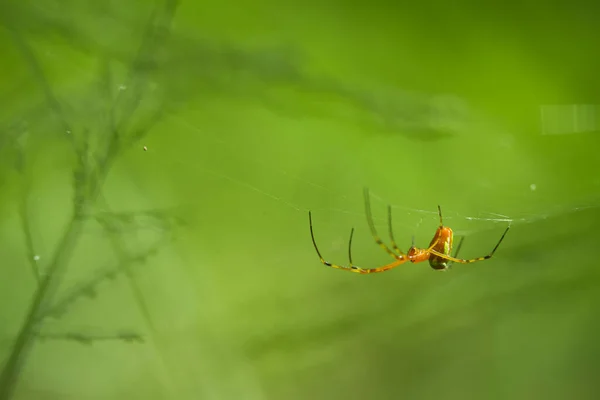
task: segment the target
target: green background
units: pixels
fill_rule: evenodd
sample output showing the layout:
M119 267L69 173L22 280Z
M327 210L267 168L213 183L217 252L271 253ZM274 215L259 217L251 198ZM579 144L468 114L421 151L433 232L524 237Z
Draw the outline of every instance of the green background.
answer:
M483 7L477 2L297 2L75 2L4 1L0 7L0 130L0 360L18 359L19 367L4 365L0 398L33 399L538 399L595 398L599 366L598 317L600 275L596 261L600 197L599 131L544 136L539 106L554 104L598 104L597 10L583 4L518 2ZM487 254L510 220L513 226L493 259L439 273L424 264L404 265L387 273L363 276L330 269L320 264L310 241L307 213L312 210L317 243L327 261L346 264L348 233L354 226L353 261L366 268L391 262L372 240L365 219L362 188L370 187L377 226L385 234L385 206L392 203L397 243L406 251L414 234L418 246L426 246L437 225L436 206L441 204L446 223L466 239L460 255L470 258ZM29 333L27 352L14 349L37 289L36 267L42 280L58 253L56 286L39 305L45 320ZM79 204L87 206L67 247L59 243ZM143 343L123 341L123 331L143 336ZM113 157L110 170L102 162L102 155ZM118 152L108 146L118 136Z

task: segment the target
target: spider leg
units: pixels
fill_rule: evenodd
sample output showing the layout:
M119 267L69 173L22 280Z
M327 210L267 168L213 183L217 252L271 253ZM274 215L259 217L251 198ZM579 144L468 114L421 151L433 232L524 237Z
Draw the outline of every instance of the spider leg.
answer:
M481 261L488 259L492 257L507 233L510 228L510 224L504 232L500 239L495 246L491 252L491 253L485 256L467 260L465 259L461 259L438 252L432 249L431 248L430 253L453 262L464 264L466 264ZM460 249L460 243L459 246Z
M457 247L453 256L455 258L457 258L463 243L465 238L466 237L462 236L460 241ZM450 268L454 262L452 261L451 260L448 264L448 268Z
M393 250L400 255L404 255L404 254L398 247L395 241L393 233L392 222L392 210L391 205L388 205L388 222L389 236L391 241L392 247Z
M380 267L372 268L367 268L367 269L356 266L352 263L351 247L354 229L353 227L350 234L348 253L350 264L349 266L344 266L331 263L325 260L322 256L317 246L314 236L311 213L309 210L309 220L311 236L314 247L320 259L321 263L332 268L344 270L351 272L362 274L366 274L382 272L389 270L398 266L404 263L409 260L406 258L397 258L394 262Z
M373 237L376 243L390 255L398 260L402 259L406 259L406 255L401 251L399 249L395 242L393 235L392 229L391 214L391 208L392 207L388 206L388 222L389 232L392 243L393 250L388 247L381 239L378 234L374 224L371 209L369 192L368 187L364 189L365 206L365 210L367 217L367 221Z

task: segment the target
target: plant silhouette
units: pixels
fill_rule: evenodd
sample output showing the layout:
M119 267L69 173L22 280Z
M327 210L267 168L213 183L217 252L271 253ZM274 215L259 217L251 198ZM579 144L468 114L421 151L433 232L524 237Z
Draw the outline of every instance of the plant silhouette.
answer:
M0 139L0 151L4 153L3 160L10 160L19 177L20 188L18 212L30 269L37 283L28 308L0 372L0 399L12 398L21 371L35 340L67 340L83 344L91 344L98 341L119 340L128 343L144 342L143 334L126 330L108 334L97 334L86 332L48 332L45 325L49 318L58 318L68 311L71 305L85 297L94 297L100 284L124 274L128 281L149 329L153 328L152 321L131 269L147 261L171 240L174 229L181 221L172 210L152 210L129 212L112 212L103 194L103 186L114 164L125 150L139 144L149 131L161 119L160 102L150 106L141 107L146 98L149 77L157 70L156 54L169 37L170 24L177 7L177 1L167 0L156 8L148 23L137 53L128 65L126 91L112 82L111 58L106 57L101 61L100 86L107 107L102 113L104 122L101 126L73 124L73 106L57 95L24 31L18 19L9 20L16 12L5 12L1 22L9 31L15 46L29 68L34 82L41 88L43 95L43 106L35 110L36 117L45 110L50 110L50 118L57 123L76 160L72 177L72 197L70 217L66 223L49 260L42 265L37 254L28 203L32 187L27 175L29 130L26 122L19 121L2 128ZM72 257L87 226L92 223L99 224L109 239L118 262L104 267L63 293L57 290L72 263ZM141 230L143 221L161 232L160 238L150 246L129 252L120 232L128 229Z

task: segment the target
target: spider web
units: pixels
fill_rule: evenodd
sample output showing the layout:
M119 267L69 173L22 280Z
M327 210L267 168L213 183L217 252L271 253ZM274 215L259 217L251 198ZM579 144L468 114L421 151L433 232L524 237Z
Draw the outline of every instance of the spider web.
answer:
M422 183L427 169L429 147L448 156L460 155L465 142L472 141L476 150L491 144L512 155L526 168L531 161L521 151L516 134L504 129L457 96L441 93L422 93L391 87L359 85L325 77L316 78L302 72L288 51L226 49L246 64L238 72L233 65L224 65L234 71L232 82L217 82L190 104L171 103L166 109L163 120L143 144L147 151L139 147L130 150L144 155L135 159L135 167L161 170L157 186L175 180L178 175L187 177L186 185L198 188L191 198L166 200L191 209L201 207L205 196L216 198L234 195L251 201L252 206L238 200L218 211L224 216L232 206L253 214L253 207L265 208L295 222L288 229L303 235L308 231L306 215L310 209L316 219L340 232L329 239L332 248L343 248L349 228L356 225L358 231L367 231L362 188L369 187L375 225L382 236L387 230L386 206L391 206L394 216L394 231L405 232L404 241L415 235L419 243L428 240L438 222L436 204L441 203L445 225L451 226L457 235L468 236L484 231L529 223L597 207L597 199L580 196L540 200L541 192L553 184L543 172L529 174L530 181L520 180L519 187L502 188L510 179L486 179L467 173L462 179L466 181L457 192L438 190L436 181ZM388 173L383 179L378 176L398 163L421 166L412 170L407 183ZM469 188L484 188L486 200L471 208L461 191ZM124 77L114 81L114 90L121 92L132 90L132 81ZM173 82L144 82L158 95ZM508 205L497 199L507 189L513 197ZM91 75L86 68L75 63L70 66L85 75ZM461 182L449 172L444 174L444 181ZM478 139L474 134L480 131L489 132L487 137ZM400 154L389 153L390 148L399 148ZM223 222L234 230L236 222ZM418 151L402 152L407 146ZM407 158L407 163L390 157ZM144 172L137 170L136 177L144 176ZM515 201L515 196L527 199ZM274 262L284 258L277 255Z
M403 249L414 234L418 245L428 241L438 222L436 204L442 205L445 223L462 236L490 235L490 247L508 223L516 230L534 222L598 207L598 170L589 164L598 158L587 141L570 154L555 144L560 135L597 128L596 108L578 107L570 125L562 110L543 109L542 134L530 139L503 126L454 94L417 92L412 88L390 83L398 73L409 85L411 69L399 69L377 84L362 76L344 76L345 67L308 69L311 61L286 48L260 48L238 45L247 38L216 44L186 34L183 20L165 48L150 48L150 56L133 63L132 74L110 70L101 91L125 93L134 98L166 103L165 116L144 140L124 153L106 185L113 204L126 209L186 206L197 228L186 237L191 258L178 253L140 269L139 279L146 281L146 297L165 329L159 337L171 362L165 362L160 376L171 374L198 397L198 386L217 398L262 398L270 380L292 388L305 377L296 374L295 366L330 377L331 352L346 355L367 337L378 337L390 355L394 348L385 337L396 330L392 321L416 325L434 315L436 332L454 333L456 304L461 305L461 292L470 292L462 302L478 302L479 290L488 292L492 301L509 286L462 285L457 291L448 291L449 279L411 297L410 284L393 282L394 275L371 281L338 274L326 275L317 260L309 236L307 212L312 211L322 252L343 263L350 227L356 227L355 246L376 250L366 224L362 189L369 186L376 225L384 239L387 235L386 205L392 205L397 242ZM94 55L110 59L109 65L127 63L139 45L126 46L124 38L137 36L131 26L146 30L135 7L118 8L128 14L119 20L112 14L99 19L97 13L66 14L67 7L37 9L26 26L34 32L54 17L53 37L58 31L89 55L73 54L51 43L39 47L38 55L50 64L63 100L78 111L79 125L94 129L93 118L102 119L100 103L112 101L98 93ZM494 52L489 64L478 64L487 54L477 51L471 61L461 58L456 63L469 81L457 87L471 88L471 73L497 67L497 47L484 46ZM124 315L133 302L109 296L108 313L85 312L92 320ZM575 324L553 321L552 325L518 325L519 337L530 328L531 343L537 343L557 326L571 327ZM134 373L128 382L139 382L141 369L119 359L102 371ZM365 33L352 26L335 47L350 42L348 60L357 60L354 40ZM431 388L431 376L447 377L448 366L436 358L427 363L435 369L420 382ZM344 367L358 383L364 361L380 361L381 352ZM525 80L535 81L540 71L518 68L522 92L535 91ZM49 132L62 139L71 132L58 132L52 124L38 121L45 138ZM485 308L462 315L474 323L487 322ZM537 284L541 274L534 269L521 269L513 290L532 273ZM377 76L376 59L352 67ZM527 255L545 268L543 249L527 251ZM589 246L559 251L588 258ZM571 304L550 285L547 300L560 298L561 305ZM380 259L361 253L359 264L379 265ZM396 348L405 361L427 362L427 356L405 358L407 348ZM501 324L516 309L509 306L506 313L490 315ZM96 396L108 387L102 382L86 386ZM510 365L497 359L498 372L514 371L511 357ZM455 337L445 335L449 348L460 349ZM369 308L355 303L358 296L369 296ZM427 58L412 66L420 69L437 60ZM455 308L445 308L445 294L451 294ZM472 250L475 256L487 251L483 242ZM328 52L327 63L335 64L338 53ZM389 50L403 47L390 42L384 58L389 61ZM554 342L571 354L584 347L568 347ZM60 380L48 378L49 387L61 387ZM515 108L531 106L511 97ZM486 352L490 330L482 332ZM330 292L341 281L345 292ZM393 292L382 290L390 282L396 285ZM113 107L128 118L131 110ZM289 358L273 358L283 349ZM81 80L94 82L89 92ZM441 276L421 274L423 281ZM555 232L540 232L554 241ZM384 302L394 307L381 314ZM547 353L545 347L528 359ZM89 365L102 365L95 356ZM303 45L311 49L315 43L308 40ZM56 360L68 359L62 350ZM495 284L489 277L478 283ZM24 90L19 83L14 89L17 94ZM561 365L574 364L566 356ZM274 390L270 397L286 397ZM74 371L86 370L73 362ZM163 383L145 375L145 381ZM347 334L355 331L355 343ZM396 293L410 294L402 300ZM123 186L138 186L129 192ZM320 274L317 284L311 274ZM166 36L163 28L155 36ZM95 339L105 339L103 331Z
M194 146L201 146L213 152L225 155L222 165L209 165L199 158L193 159L178 156L169 146L149 146L145 155L150 162L177 170L187 170L194 178L198 185L208 176L220 181L225 185L237 188L249 196L255 196L270 207L303 219L309 211L319 215L340 216L353 221L366 220L366 214L362 204L344 207L344 203L362 202L362 193L358 190L341 190L329 188L318 176L307 177L290 171L268 157L254 155L235 140L213 136L205 129L188 120L180 115L170 114L168 118L182 133L196 141ZM562 215L599 207L585 202L581 206L556 205L538 213L517 212L503 213L502 207L495 210L478 210L470 214L466 211L443 207L444 221L447 226L460 225L460 229L454 230L457 235L466 236L508 224L514 227ZM437 208L428 209L411 207L392 201L377 191L369 189L376 227L383 234L387 232L388 222L384 212L386 206L390 206L395 217L393 224L395 229L406 229L410 232L415 232L425 225L427 230L432 231L436 226L438 219ZM239 177L229 165L231 160L247 169L259 171L266 184L257 183L256 179ZM312 199L307 202L289 194L288 189L291 185ZM319 203L318 198L325 198L340 204L323 207L310 206L309 203ZM526 189L533 194L537 189L537 184L531 183ZM361 227L366 230L366 223Z
M176 174L182 171L193 178L194 185L202 186L205 178L210 177L226 187L236 188L249 197L256 196L275 209L286 210L288 215L301 216L311 210L315 213L352 218L354 224L366 218L362 202L361 188L366 186L370 188L372 207L382 210L389 204L396 216L394 226L415 232L425 225L433 229L438 218L435 206L429 208L409 207L417 201L400 202L403 195L382 193L381 186L372 185L368 175L380 173L379 169L370 166L363 179L349 179L343 168L335 169L327 158L341 156L334 151L346 138L333 135L333 142L314 135L292 128L288 136L300 136L304 147L293 155L305 154L315 166L308 173L274 156L278 149L261 150L261 143L275 141L286 145L278 128L295 124L338 129L346 129L364 141L374 143L373 148L413 146L415 141L422 147L432 142L441 144L442 149L454 140L461 143L476 131L490 131L491 141L509 151L518 152L514 133L508 132L473 109L471 105L455 95L416 92L392 87L368 87L325 77L314 78L301 71L299 55L286 49L241 50L234 48L220 49L245 65L224 65L235 74L231 82L218 82L194 104L183 107L173 106L166 113L165 124L146 140L147 150L143 163L160 166ZM454 233L466 235L493 228L499 224L516 226L596 207L596 198L580 198L554 202L546 202L541 206L533 199L521 210L501 205L490 208L448 207L442 203L444 218L448 225L459 226ZM259 120L275 119L279 126L259 132L241 122L236 124L226 123L242 109L248 108L248 103L255 103ZM534 194L539 190L534 173L530 182L520 187L521 195ZM387 229L387 219L381 212L374 210L374 221L378 229ZM360 157L360 150L355 147L335 161ZM132 83L125 79L114 84L117 91L129 91ZM88 68L71 63L71 68L78 70L84 75L90 75ZM204 115L216 110L220 118L213 118L207 125ZM213 128L216 121L231 128L229 132ZM473 186L493 187L495 183L474 181ZM199 51L203 55L216 56L210 46ZM363 166L377 158L377 154L363 157ZM419 184L419 171L414 172L417 189L432 185ZM389 179L384 185L393 187L406 186ZM396 160L378 163L385 169L394 164ZM328 150L309 156L325 143ZM249 170L259 173L263 179L247 176ZM162 85L155 82L146 82L154 90ZM167 131L174 139L160 140ZM208 153L214 158L211 162L202 159ZM430 197L436 197L436 189L429 188ZM546 132L547 118L542 123L542 133ZM331 184L332 180L342 180L344 184ZM333 204L323 207L319 199ZM209 70L207 79L215 79ZM545 117L554 115L546 110ZM251 83L239 83L250 78Z

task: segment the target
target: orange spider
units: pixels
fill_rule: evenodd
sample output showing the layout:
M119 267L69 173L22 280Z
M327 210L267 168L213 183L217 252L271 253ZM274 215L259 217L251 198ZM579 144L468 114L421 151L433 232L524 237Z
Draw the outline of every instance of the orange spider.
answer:
M309 220L311 236L314 247L322 263L327 266L361 274L367 274L387 271L409 261L413 263L428 261L431 267L436 270L447 270L453 262L465 264L485 260L492 257L510 228L510 224L506 229L491 253L485 256L471 259L461 259L456 257L462 245L464 236L458 244L454 257L451 255L454 235L452 229L443 225L442 215L440 205L438 209L440 223L428 248L424 249L415 247L414 242L406 254L401 251L395 243L392 228L391 206L388 206L388 218L389 234L392 246L391 250L380 238L375 228L371 212L370 201L368 189L364 189L366 215L371 232L377 244L396 260L381 267L371 268L363 268L353 265L351 247L354 228L351 229L348 250L349 266L336 265L324 260L318 248L314 237L311 212L309 210Z

